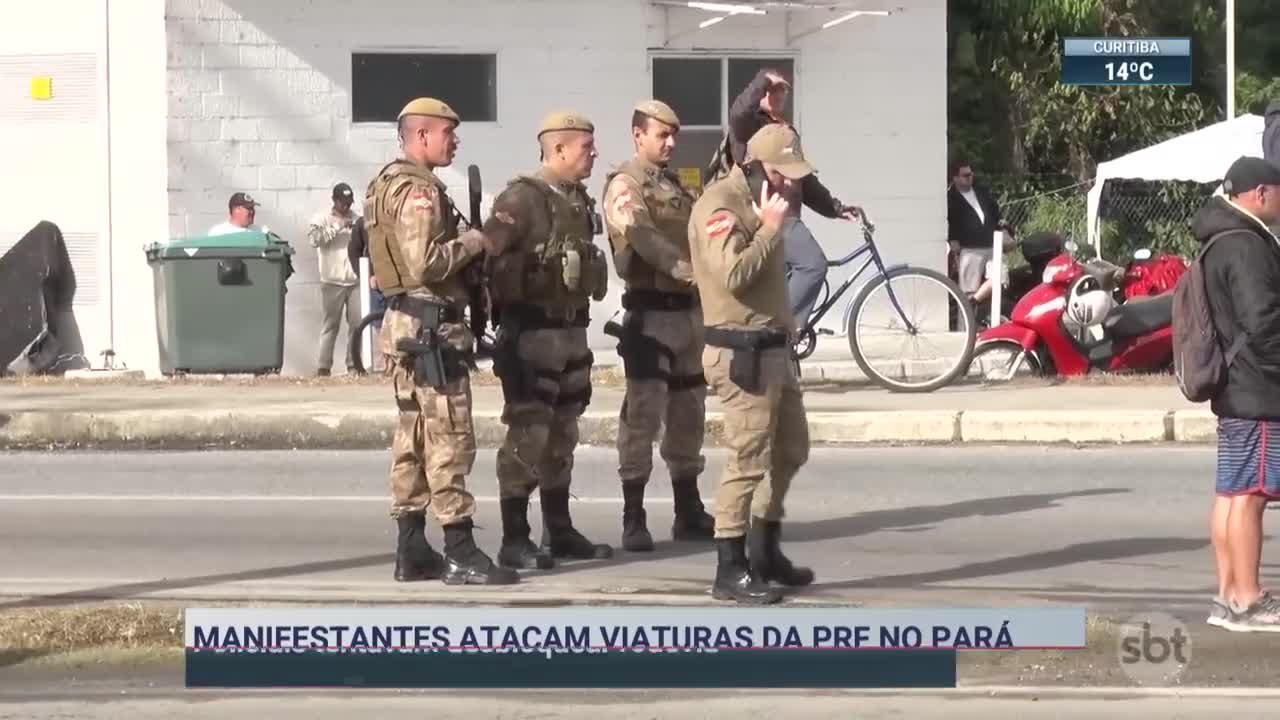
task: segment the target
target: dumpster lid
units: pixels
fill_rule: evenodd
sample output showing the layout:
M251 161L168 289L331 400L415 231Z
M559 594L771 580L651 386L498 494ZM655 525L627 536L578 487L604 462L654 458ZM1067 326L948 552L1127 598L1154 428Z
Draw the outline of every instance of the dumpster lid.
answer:
M294 249L277 235L268 231L248 230L241 232L213 235L201 235L173 238L167 241L149 243L144 249L148 254L179 255L194 256L201 250L215 250L225 253L229 251L240 251L258 255L262 250L270 249L275 253L283 252L291 255Z

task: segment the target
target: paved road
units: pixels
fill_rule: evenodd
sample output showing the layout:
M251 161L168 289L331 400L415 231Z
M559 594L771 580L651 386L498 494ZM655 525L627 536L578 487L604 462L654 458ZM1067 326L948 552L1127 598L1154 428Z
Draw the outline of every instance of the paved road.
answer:
M1189 718L1270 718L1278 711L1276 700L1255 697L1193 698L1150 697L1141 699L1017 698L857 695L818 693L795 695L736 693L732 697L703 693L670 693L639 695L612 692L575 694L576 700L567 704L562 693L532 695L504 694L469 697L454 692L412 697L367 696L332 696L246 697L212 700L189 698L141 699L118 696L104 699L0 704L0 720L62 720L66 718L105 720L189 719L216 720L250 717L268 717L280 720L332 720L360 717L428 716L435 718L499 717L514 720L561 718L595 719L684 718L763 716L833 720L854 717L878 720L897 718L980 720L1017 717L1091 720L1114 717Z
M817 450L793 488L785 540L793 558L814 565L820 580L804 597L867 604L1070 603L1116 613L1157 607L1198 617L1214 583L1205 525L1213 455L1211 450L1168 447L1138 450L999 447ZM390 581L394 526L385 516L385 452L304 452L0 455L0 592L10 596L74 592L105 598L135 597L414 600L479 596L489 590L399 585ZM621 554L610 562L576 562L529 580L514 591L519 598L602 593L621 600L659 592L675 601L704 602L715 559L710 546L669 543L670 489L660 470L651 486L651 526L662 543L655 554ZM620 503L616 489L614 452L584 449L578 453L573 511L582 530L599 541L618 542ZM479 538L494 551L500 534L492 451L479 458L473 485L481 499ZM703 485L706 493L722 467L723 453L712 452ZM24 603L58 604L69 600L56 595Z

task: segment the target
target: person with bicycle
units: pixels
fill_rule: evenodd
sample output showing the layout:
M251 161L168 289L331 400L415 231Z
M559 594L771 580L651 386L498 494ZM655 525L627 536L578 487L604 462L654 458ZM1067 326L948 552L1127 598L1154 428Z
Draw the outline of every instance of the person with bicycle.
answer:
M784 240L784 249L791 313L802 327L815 306L827 276L828 260L823 250L800 216L803 204L826 218L852 220L861 217L861 208L844 204L834 196L815 174L811 174L782 190L789 209L780 230ZM713 166L713 172L721 177L730 168L741 162L749 139L762 128L771 124L783 124L799 137L798 130L783 117L791 85L778 70L767 68L761 70L732 103L729 113L729 132Z
M706 512L699 493L698 478L706 467L703 455L706 385L702 370L703 324L688 252L688 220L694 200L668 166L681 122L667 104L650 99L633 108L632 127L635 155L608 175L603 200L604 220L618 276L626 283L621 303L626 312L619 334L619 352L625 367L626 392L619 421L617 445L624 503L622 545L628 551L652 551L654 547L643 506L645 489L652 469L653 445L665 423L660 452L668 467L672 484L674 512L672 536L675 540L711 540L715 520Z
M788 214L787 192L814 171L803 155L794 129L773 123L759 130L746 145L745 161L723 179L712 183L694 205L689 224L691 262L703 309L705 329L704 374L723 406L726 443L731 452L719 484L714 532L718 561L712 592L715 598L753 604L775 603L782 597L769 580L788 586L809 585L815 577L811 569L793 566L780 549L781 520L790 483L808 458L810 442L797 365L790 344L798 329L788 300L781 228Z

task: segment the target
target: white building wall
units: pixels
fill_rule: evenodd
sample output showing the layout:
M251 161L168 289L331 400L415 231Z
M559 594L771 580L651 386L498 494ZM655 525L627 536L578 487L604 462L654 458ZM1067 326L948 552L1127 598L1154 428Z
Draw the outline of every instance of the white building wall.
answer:
M440 173L465 208L467 164L480 165L488 200L512 175L537 167L536 124L546 112L564 107L579 110L597 121L600 156L590 188L598 198L606 168L630 155L629 120L632 103L651 94L648 51L708 16L682 9L666 13L641 0L483 0L471 5L433 0L368 0L359 9L341 0L166 0L169 234L197 234L225 218L227 196L236 189L251 192L261 201L258 220L294 243L296 275L289 281L285 372L313 372L320 318L316 260L303 235L308 216L327 205L330 188L342 180L361 190L376 170L398 152L393 124L353 126L350 119L352 50L447 50L497 53L498 122L463 124L456 165ZM839 197L865 205L878 225L887 261L942 266L945 204L945 0L922 0L895 17L865 17L798 41L798 119L806 147ZM782 18L738 17L674 40L669 48L788 50ZM813 228L833 254L853 243L834 224L815 218ZM593 342L610 347L600 328L617 307L617 287L595 315Z

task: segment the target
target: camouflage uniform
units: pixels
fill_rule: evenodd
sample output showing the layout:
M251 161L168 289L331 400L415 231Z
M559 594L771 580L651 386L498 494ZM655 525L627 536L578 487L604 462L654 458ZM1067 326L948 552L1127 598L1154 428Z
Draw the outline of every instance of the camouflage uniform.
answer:
M573 527L568 506L574 452L579 439L578 421L591 398L590 373L594 358L587 345L590 300L603 300L607 290L607 259L591 240L599 225L593 202L580 182L560 179L545 167L538 173L514 179L496 199L484 230L504 250L488 264L489 292L498 329L495 341L494 368L502 383L504 402L502 420L509 428L496 458L504 531L498 562L508 567L551 568L555 557L597 559L611 557L611 547L591 543ZM595 132L589 120L575 113L555 113L545 119L538 134L563 131ZM536 486L540 492L544 530L540 547L532 543L527 516L530 495Z
M400 414L392 446L393 460L390 470L391 514L399 524L395 579L407 581L444 577L446 583L506 584L517 581L514 573L497 567L475 547L471 534L475 504L464 479L471 471L477 450L471 414L472 400L466 356L474 342L461 314L468 296L461 273L482 251L480 234L473 231L459 237L458 215L443 184L429 168L402 157L383 167L367 188L364 213L372 266L389 303L378 338L378 350L392 361L388 369ZM415 371L417 354L400 347L405 341L438 343L446 381L433 387ZM452 110L437 100L422 98L409 103L400 115L429 115L459 122ZM445 557L436 553L425 539L425 511L429 507L445 530ZM424 315L438 311L441 320L435 332L424 326Z
M662 425L666 424L660 449L672 481L675 517L672 529L673 539L711 539L715 521L704 510L696 481L706 466L701 452L704 436L706 384L700 361L704 345L702 317L689 259L687 228L693 198L670 169L653 163L638 154L608 174L603 200L605 223L618 275L627 286L621 300L626 313L622 326L605 329L619 336L619 353L625 363L626 392L620 414L617 446L624 499L622 544L626 550L651 551L654 543L647 527L643 498L652 468L652 449ZM654 99L637 104L635 111L676 131L680 120L669 106Z
M747 173L765 183L759 163L766 163L793 181L812 173L812 168L804 159L793 131L781 125L767 125L754 135L746 148L751 162L734 168L727 177L712 184L694 205L689 227L692 263L706 318L706 346L703 363L708 381L723 405L726 442L731 452L719 486L715 532L719 556L713 596L743 602L776 602L781 596L766 584L770 579L789 586L811 584L814 575L809 569L794 567L779 549L785 497L793 477L808 459L809 441L806 416L791 341L797 329L789 307L781 233L763 225L752 206L759 198Z

